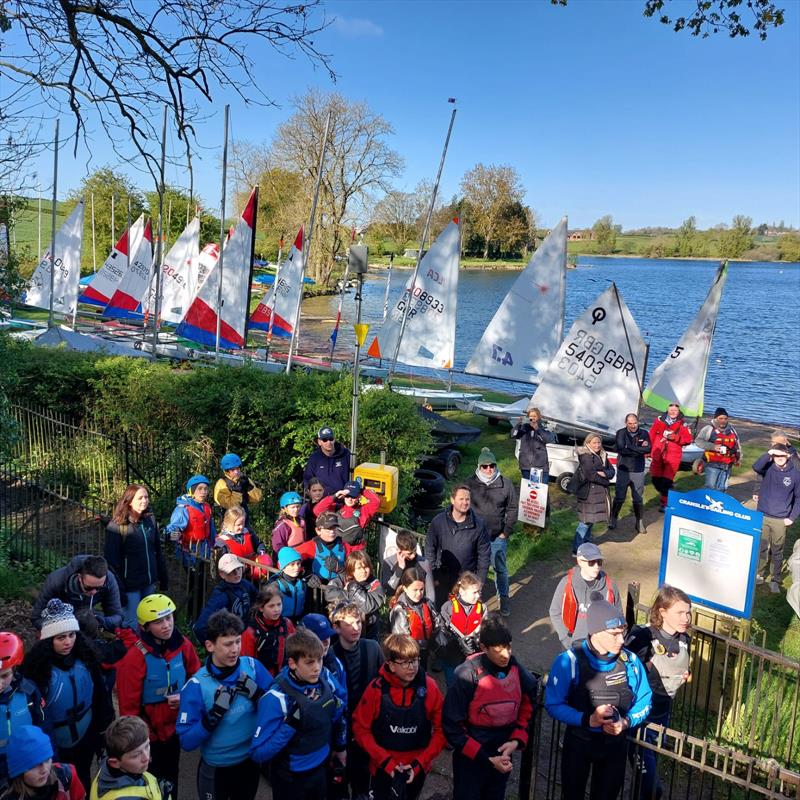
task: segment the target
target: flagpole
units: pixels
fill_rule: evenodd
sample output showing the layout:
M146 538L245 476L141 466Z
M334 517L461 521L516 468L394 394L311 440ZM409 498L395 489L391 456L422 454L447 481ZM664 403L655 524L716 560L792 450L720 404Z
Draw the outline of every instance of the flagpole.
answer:
M111 200L111 238L112 246L116 242L115 229L115 195L112 191Z
M302 266L299 280L300 284L291 341L287 358L286 375L291 371L294 349L292 345L299 340L299 328L305 269L313 234L314 225L325 155L327 150L328 136L331 118L331 112L329 111L326 120L316 180L316 184L309 224L308 237L304 236L304 250Z
M399 332L395 344L393 356L386 380L387 384L391 384L392 378L395 370L403 335L406 327L414 288L422 259L424 246L427 240L441 177L457 109L453 108L447 133L434 186L423 232L421 244L418 253L414 271L404 301L403 314ZM452 98L448 102L456 102Z
M338 336L338 332L340 324L344 295L346 290L350 264L348 259L342 279L342 285L339 297L336 322L334 330L330 336L331 344L329 362L332 363L333 356ZM354 233L351 242L352 244L354 240Z
M226 104L224 112L224 133L222 179L220 232L220 246L218 260L218 277L215 344L215 359L219 364L221 324L221 316L223 301L222 297L223 283L223 267L225 236L225 222L226 192L227 168L228 142L229 112L230 106Z
M163 209L165 188L164 183L167 127L167 107L165 103L163 116L162 139L162 145L159 178L159 232L155 255L153 261L155 272L155 303L153 323L153 359L157 354L157 349L159 326L161 282L161 275L163 267L162 260L164 249L163 245L164 227Z
M78 301L80 294L81 264L82 260L83 243L84 239L83 234L83 225L81 225L81 244L78 254L77 275L78 289L75 300L72 316L72 323L71 327L74 332L76 328L77 309ZM82 220L85 218L85 204L84 206ZM79 202L84 204L84 199L82 196Z
M48 309L48 328L53 328L53 304L54 284L55 262L56 217L57 191L58 161L59 137L59 119L56 119L55 125L54 144L54 165L53 188L51 216L51 223L52 227L51 236L50 259L50 287Z

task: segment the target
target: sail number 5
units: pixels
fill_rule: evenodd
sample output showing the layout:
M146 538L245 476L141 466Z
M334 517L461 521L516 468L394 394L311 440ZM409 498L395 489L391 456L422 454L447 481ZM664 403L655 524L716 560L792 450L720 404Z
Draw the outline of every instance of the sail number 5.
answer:
M626 376L630 375L633 366L632 362L626 359L612 348L607 348L601 340L583 330L577 330L573 341L569 343L558 363L558 368L566 371L569 375L582 382L587 388L591 388L606 367L622 371Z

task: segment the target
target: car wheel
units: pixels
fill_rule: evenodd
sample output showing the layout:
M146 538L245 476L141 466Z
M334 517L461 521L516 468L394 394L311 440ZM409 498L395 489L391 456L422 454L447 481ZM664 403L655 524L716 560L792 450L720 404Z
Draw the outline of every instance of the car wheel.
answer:
M558 477L558 484L562 491L567 492L568 490L569 483L572 477L572 473L564 473Z
M441 475L431 470L422 469L418 469L414 471L414 476L418 482L420 489L420 493L431 494L440 494L444 492L445 486L445 478Z

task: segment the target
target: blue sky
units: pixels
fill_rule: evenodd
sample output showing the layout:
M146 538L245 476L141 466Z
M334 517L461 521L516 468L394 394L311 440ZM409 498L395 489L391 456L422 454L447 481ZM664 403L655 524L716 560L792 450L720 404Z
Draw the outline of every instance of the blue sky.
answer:
M442 184L445 198L457 191L462 174L479 162L514 165L527 189L526 202L539 212L541 223L550 225L567 212L571 228L587 226L608 212L626 229L650 225L676 226L692 213L705 228L744 212L756 222L782 221L800 226L800 2L787 1L787 23L766 39L731 40L723 34L702 41L641 16L644 0L571 0L565 9L546 2L422 2L340 2L333 0L324 9L336 21L316 39L320 48L331 54L338 79L334 87L322 70L315 70L301 57L290 61L268 52L259 55L259 81L280 107L254 110L232 101L232 137L257 142L268 141L278 124L291 113L290 98L311 86L333 88L351 98L365 100L395 127L391 143L407 164L397 188L411 189L420 179L434 177L449 116L448 96L457 97L458 113ZM199 132L204 154L196 169L196 185L207 206L219 206L222 94ZM71 151L62 153L59 196L78 185L87 171L116 160L98 133L89 165L83 149L74 161ZM42 176L50 174L50 157L38 164ZM179 184L186 180L174 169L167 180ZM674 0L675 8L690 8L685 0ZM136 179L149 188L149 178Z

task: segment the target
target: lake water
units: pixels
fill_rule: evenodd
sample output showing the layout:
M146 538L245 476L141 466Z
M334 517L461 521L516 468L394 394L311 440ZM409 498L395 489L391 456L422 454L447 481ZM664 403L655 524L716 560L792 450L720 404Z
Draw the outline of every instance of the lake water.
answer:
M707 377L704 403L708 412L721 405L732 415L768 423L800 425L800 334L797 327L800 304L800 263L787 263L731 262L720 308ZM614 280L650 347L647 378L673 349L704 300L719 262L668 259L610 258L579 257L578 268L567 272L567 288L565 334L576 317ZM463 270L459 279L455 369L463 370L477 342L517 276L517 272ZM381 326L385 278L371 275L364 283L362 318L371 325L370 335ZM532 393L528 386L455 373L454 382L495 389L519 396ZM318 298L309 311L335 316L337 298ZM409 274L408 270L394 270L390 303L395 303ZM353 341L351 326L341 329L337 353L351 352ZM349 321L354 320L353 292L347 293L342 314ZM424 375L427 371L414 369L414 374Z

